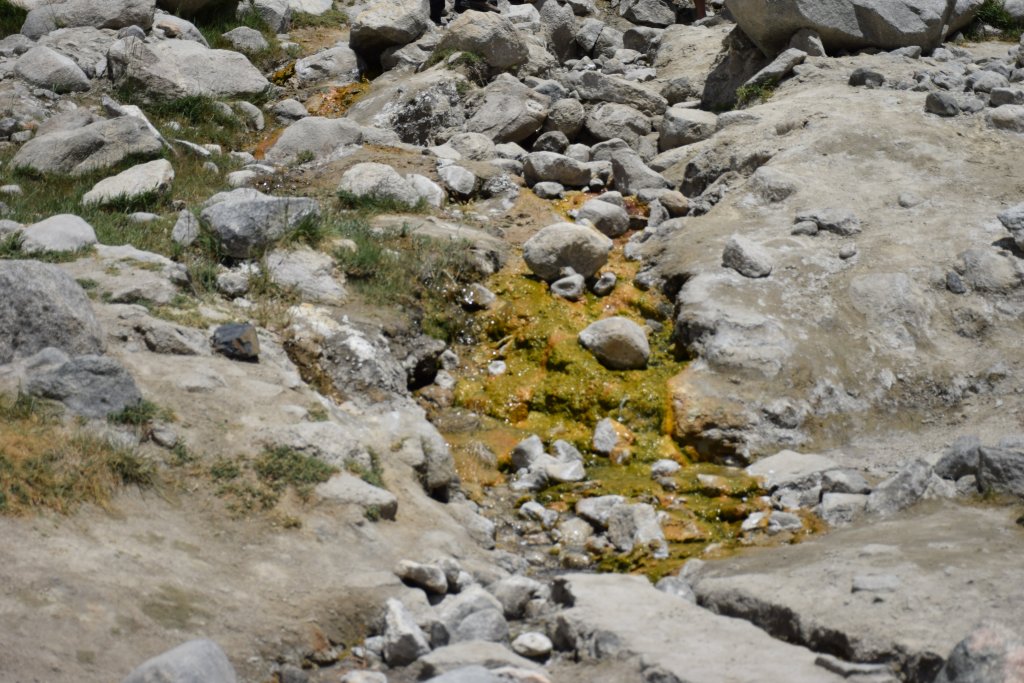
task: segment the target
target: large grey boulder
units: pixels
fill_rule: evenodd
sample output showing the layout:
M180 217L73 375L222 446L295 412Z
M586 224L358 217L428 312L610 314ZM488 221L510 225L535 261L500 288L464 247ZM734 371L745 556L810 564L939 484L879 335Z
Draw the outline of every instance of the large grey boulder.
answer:
M610 237L618 237L625 233L629 226L629 216L624 208L615 204L597 198L585 202L578 211L576 220L589 222L602 233Z
M71 252L86 248L97 244L97 238L93 227L80 217L72 214L59 214L24 228L22 232L23 239L21 247L24 251L31 254L46 252Z
M547 115L550 98L529 88L510 75L503 73L473 98L467 105L474 113L466 122L465 127L467 131L486 135L496 143L521 142L540 130Z
M646 333L642 327L627 318L618 316L596 321L580 332L578 338L581 345L588 350L606 367L616 370L632 370L645 368L650 355L650 348Z
M90 190L83 195L82 201L83 205L103 205L120 200L129 200L152 194L160 194L170 189L175 176L174 170L170 162L164 159L159 159L134 166L114 176L101 180Z
M980 447L976 476L979 489L985 492L1004 493L1024 498L1024 450L1018 445L1002 444L996 447Z
M417 624L412 614L402 603L395 599L389 599L386 604L383 654L385 662L390 666L395 667L409 665L420 657L429 653L430 649L426 636Z
M533 3L539 12L544 39L548 51L557 57L560 63L575 56L576 48L575 40L576 32L576 20L572 9L566 4L561 3L556 0L537 0Z
M659 94L644 86L616 76L607 75L599 71L572 71L566 77L566 83L577 91L582 101L589 102L613 102L630 106L648 115L661 115L668 106L667 100Z
M449 136L451 130L461 128L466 121L465 92L469 83L463 74L445 69L431 69L414 75L403 73L387 73L374 81L374 88L349 109L346 118L366 126L392 131L404 142L426 146L435 144L438 138Z
M566 135L570 140L574 139L581 129L587 116L586 110L578 100L571 98L563 98L552 104L544 124L544 131L559 131Z
M712 136L717 131L718 117L715 113L694 109L673 107L665 111L660 128L659 151L666 151L674 148L699 142Z
M619 5L619 15L636 24L655 27L664 27L676 23L676 13L673 5L665 0L623 0Z
M267 269L274 282L285 288L294 290L303 301L333 305L340 305L347 299L347 292L342 284L343 276L334 274L334 260L328 255L306 247L288 251L274 251L267 258Z
M28 394L62 402L71 413L89 418L102 418L139 404L142 396L128 370L115 359L96 355L85 355L72 358L61 364L30 374L25 382L24 391Z
M363 162L355 165L344 173L338 189L355 197L395 202L411 207L418 203L419 195L409 182L389 165L371 162Z
M627 105L612 103L605 103L597 106L591 111L585 122L586 129L597 141L603 141L618 138L622 139L634 149L639 147L640 139L650 133L652 129L651 121L647 116L634 108Z
M73 60L47 47L36 46L23 54L15 63L14 70L17 75L30 84L51 90L59 94L78 91L87 91L90 87L89 78Z
M97 121L86 126L67 130L60 130L37 137L25 143L11 161L12 167L47 174L60 174L79 175L113 166L129 158L157 156L164 149L161 141L150 129L146 122L137 118L126 116Z
M357 15L351 27L349 44L353 50L372 58L378 57L383 50L389 47L405 45L414 41L424 34L430 24L425 4L415 0L382 0L371 5Z
M255 190L245 188L214 195L207 203L200 216L217 239L225 255L234 258L254 258L269 246L305 221L319 219L320 211L319 203L312 199L303 197L278 197L266 195Z
M35 261L0 260L0 291L4 292L0 300L0 365L32 355L48 347L53 347L72 355L97 354L104 351L104 335L94 315L89 301L83 289L68 275L56 266Z
M818 33L826 50L831 53L873 47L889 50L918 45L925 50L937 48L949 32L955 31L967 24L981 5L981 0L837 0L825 4L817 0L727 0L726 5L742 31L767 55L773 56L788 47L791 37L800 30L808 29Z
M586 164L570 157L553 152L534 152L526 156L523 167L525 181L530 187L541 182L554 182L564 186L575 187L585 187L589 184L592 177L592 171Z
M189 96L203 96L217 98L233 98L260 95L271 86L264 76L240 53L229 50L211 50L196 42L187 40L171 40L148 43L134 37L128 37L114 43L108 53L109 75L117 86L133 88L149 99L168 100Z
M530 58L526 42L510 20L504 15L488 12L466 11L448 25L447 30L435 49L441 53L463 51L480 55L491 69L502 70L511 69L525 63Z
M633 195L644 189L665 189L671 187L671 183L663 176L647 166L643 161L640 156L631 150L626 150L611 157L613 180L614 188L624 195Z
M1024 641L1018 633L998 622L986 621L975 627L966 638L955 646L933 683L1012 683L1020 678L1021 663L1024 659Z
M307 84L329 80L332 85L344 85L358 81L360 71L358 58L355 52L346 44L340 44L296 61L295 66L295 75L301 84Z
M909 507L916 503L924 496L933 475L932 467L923 460L919 459L910 463L899 472L878 485L868 497L867 512L880 515L889 515Z
M523 244L523 258L532 272L545 281L552 282L560 278L562 269L568 267L584 277L590 277L606 263L613 244L612 240L589 226L567 223L558 223L543 228Z
M336 153L340 153L364 141L365 131L362 126L343 118L307 117L296 121L287 127L274 144L266 151L265 160L277 164L287 164L295 162L301 155L311 153L315 159L328 159Z
M214 641L204 639L190 641L145 662L128 675L121 683L236 683L236 676L234 670L223 651Z
M155 0L65 0L41 5L29 12L20 32L32 39L37 39L50 32L60 28L88 26L99 28L117 29L135 25L147 30L151 27L155 10Z

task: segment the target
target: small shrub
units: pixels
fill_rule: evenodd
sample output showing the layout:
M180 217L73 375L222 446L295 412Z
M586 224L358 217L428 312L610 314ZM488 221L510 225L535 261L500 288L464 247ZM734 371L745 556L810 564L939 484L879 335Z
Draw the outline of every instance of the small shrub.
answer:
M314 151L309 150L303 150L296 156L296 164L303 164L311 162L316 158Z
M371 465L369 468L356 464L350 464L349 469L352 473L357 475L365 482L378 488L386 488L383 479L383 475L380 464L379 457L376 453L371 452Z
M737 106L742 107L767 101L774 95L777 85L774 81L757 85L745 85L740 87L736 90Z
M257 458L253 465L254 470L258 477L274 491L280 491L290 485L304 498L308 496L313 486L328 480L337 469L313 457L287 447L273 447L265 450L261 456Z
M169 421L174 417L170 412L147 400L143 400L134 406L127 406L122 410L108 416L108 421L112 423L137 427L143 427L157 420Z
M1016 21L1010 13L1006 10L1004 0L984 0L976 15L978 21L1000 30L1003 34L1003 38L1015 41L1019 39L1024 28L1024 24Z
M0 259L19 259L25 257L22 251L23 235L19 232L13 232L0 239Z
M237 479L242 473L241 469L237 463L227 459L222 458L215 461L210 467L210 475L214 480L221 481L231 481Z

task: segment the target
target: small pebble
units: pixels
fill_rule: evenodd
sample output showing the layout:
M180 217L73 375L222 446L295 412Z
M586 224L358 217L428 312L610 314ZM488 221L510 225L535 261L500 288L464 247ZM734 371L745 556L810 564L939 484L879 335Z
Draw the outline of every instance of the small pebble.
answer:
M845 260L849 259L857 254L857 247L854 245L844 245L839 252L839 258Z
M498 360L489 362L487 369L489 375L494 376L499 376L505 374L507 371L507 365L504 361Z

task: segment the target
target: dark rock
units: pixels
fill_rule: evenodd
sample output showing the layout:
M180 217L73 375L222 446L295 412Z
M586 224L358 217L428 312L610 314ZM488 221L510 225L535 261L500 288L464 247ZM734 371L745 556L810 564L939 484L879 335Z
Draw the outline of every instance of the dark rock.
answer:
M142 397L130 373L117 361L111 358L91 355L86 355L71 359L55 367L48 367L41 372L28 377L25 387L26 393L62 402L72 413L90 418L102 418L137 405L142 401Z
M260 349L256 329L248 323L222 325L215 330L211 341L214 351L232 359L250 362L258 362Z
M875 71L864 68L858 68L852 72L849 81L849 85L856 87L864 87L875 88L880 87L885 83L885 78L882 74Z

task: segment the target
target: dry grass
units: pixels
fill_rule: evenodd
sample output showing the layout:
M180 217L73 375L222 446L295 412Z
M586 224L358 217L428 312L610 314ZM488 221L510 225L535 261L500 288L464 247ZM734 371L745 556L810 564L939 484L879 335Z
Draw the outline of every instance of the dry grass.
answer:
M151 465L134 451L114 446L103 439L62 424L55 409L33 399L21 397L15 400L0 399L0 514L23 515L46 508L66 515L85 502L106 507L116 489L129 484L147 488L155 483L155 474Z

